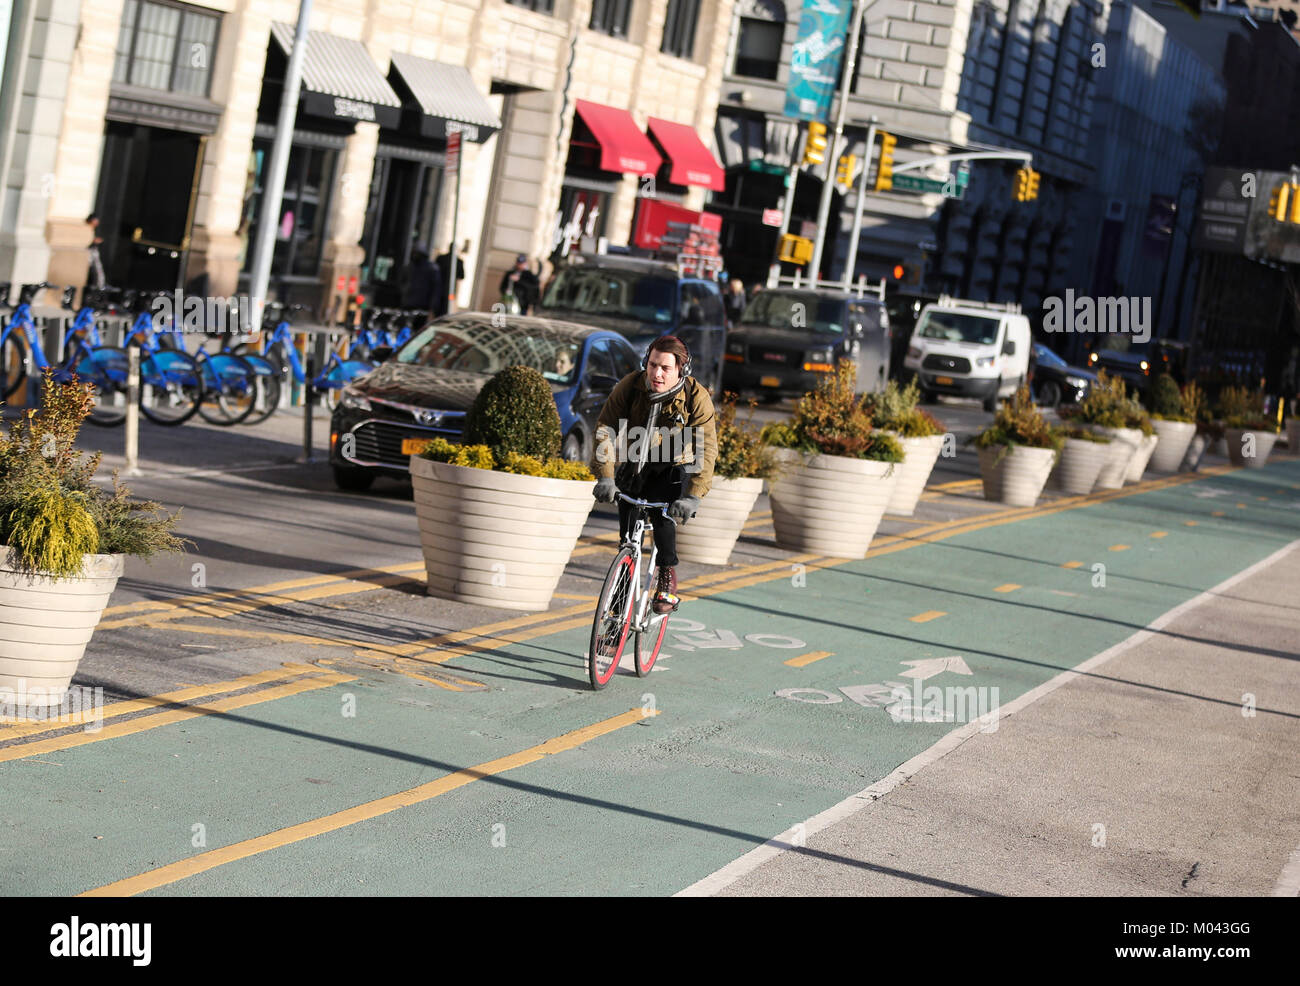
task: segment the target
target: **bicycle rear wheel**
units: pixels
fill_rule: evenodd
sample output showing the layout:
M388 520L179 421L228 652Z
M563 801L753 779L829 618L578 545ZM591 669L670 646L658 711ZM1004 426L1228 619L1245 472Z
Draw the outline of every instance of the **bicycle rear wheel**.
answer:
M128 359L126 351L116 347L101 347L94 350L86 350L67 367L82 381L93 385L95 392L95 405L87 420L91 424L104 427L112 427L122 424L126 418Z
M140 403L141 412L153 422L165 426L178 426L191 418L201 407L204 395L204 384L201 371L195 359L187 353L177 350L159 350L141 360Z
M244 354L243 359L254 369L255 396L254 409L243 423L250 426L260 424L272 415L279 405L281 390L280 377L276 369L267 358L255 354Z
M646 677L653 668L665 636L670 614L655 614L651 609L647 630L635 632L634 650L636 674L640 677Z
M257 389L254 368L242 357L227 353L210 354L202 365L205 388L205 398L198 411L205 421L221 426L233 426L246 420L256 408Z
M14 329L5 337L0 358L5 372L4 397L9 397L24 385L27 375L27 347L18 330Z
M594 617L587 662L592 688L598 690L603 688L615 674L626 643L631 621L631 614L635 591L633 579L633 550L625 547L620 549L609 569L599 599Z

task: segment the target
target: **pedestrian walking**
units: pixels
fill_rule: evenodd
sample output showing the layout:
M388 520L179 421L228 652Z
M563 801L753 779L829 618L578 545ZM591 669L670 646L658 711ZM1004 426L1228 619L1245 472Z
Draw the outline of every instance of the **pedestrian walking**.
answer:
M519 254L516 259L515 266L504 274L500 283L500 292L502 299L508 310L516 314L530 314L537 303L540 292L540 285L537 275L529 268L527 255Z
M743 283L738 277L730 281L729 288L723 298L727 318L733 325L739 322L747 304Z
M449 244L447 251L439 255L435 262L441 276L441 288L439 300L439 307L434 309L437 316L448 314L450 297L454 295L460 282L465 279L465 271L463 257L468 254L470 246L470 240L465 240L459 255L456 260L455 278L453 282L451 263L454 244Z
M87 278L87 287L102 288L106 286L106 281L100 253L100 247L104 241L98 232L99 218L96 213L92 213L87 217L86 222L91 232L91 242L88 248L89 267Z
M409 310L417 310L430 313L436 312L439 299L445 300L440 269L429 258L428 248L422 244L417 244L412 250L411 263L407 274L405 288L402 299L402 307Z

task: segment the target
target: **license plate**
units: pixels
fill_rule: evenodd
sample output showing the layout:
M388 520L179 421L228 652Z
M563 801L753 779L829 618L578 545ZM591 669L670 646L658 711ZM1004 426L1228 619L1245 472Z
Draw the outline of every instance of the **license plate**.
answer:
M408 438L402 440L401 450L401 454L406 455L410 455L419 454L429 442L429 439L421 438Z
M759 379L762 386L771 387L780 387L780 380L778 377L768 376L764 376Z
M941 385L953 385L954 382L952 377L939 376L935 378L935 383Z
M767 361L778 362L786 362L786 355L779 353L772 353L768 352L763 354L763 359Z

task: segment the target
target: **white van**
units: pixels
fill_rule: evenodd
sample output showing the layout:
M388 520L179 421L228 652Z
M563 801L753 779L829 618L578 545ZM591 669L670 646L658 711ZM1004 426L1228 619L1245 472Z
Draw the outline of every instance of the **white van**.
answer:
M942 394L978 398L988 412L995 410L998 399L1012 396L1020 384L1028 379L1031 350L1031 334L1028 320L1016 303L991 304L941 296L938 302L926 305L917 319L903 366L917 375L924 400Z

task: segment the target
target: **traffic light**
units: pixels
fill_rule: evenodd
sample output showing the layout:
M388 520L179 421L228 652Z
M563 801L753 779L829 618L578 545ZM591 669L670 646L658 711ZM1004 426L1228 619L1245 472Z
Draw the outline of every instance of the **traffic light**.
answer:
M1273 188L1270 198L1268 212L1273 219L1279 222L1286 222L1288 218L1288 206L1292 198L1293 186L1287 183L1281 183Z
M809 121L802 163L806 165L819 165L824 162L827 148L827 126L819 121Z
M882 131L880 157L875 188L876 192L892 189L892 180L894 160L894 150L897 143L897 137Z
M1028 172L1029 178L1026 190L1026 200L1035 200L1038 196L1038 190L1041 177L1040 173L1030 168Z
M902 284L917 285L921 283L922 265L918 263L899 263L894 265L892 271L893 279Z
M782 261L802 266L807 264L811 261L813 253L813 240L788 233L782 236L778 258Z
M1289 219L1291 223L1300 224L1300 185L1291 182L1290 187L1290 212Z
M836 183L848 189L852 186L855 171L856 161L856 155L848 154L840 157L837 169Z
M1015 177L1014 199L1021 202L1029 200L1030 174L1030 169L1023 167L1017 170Z

